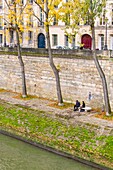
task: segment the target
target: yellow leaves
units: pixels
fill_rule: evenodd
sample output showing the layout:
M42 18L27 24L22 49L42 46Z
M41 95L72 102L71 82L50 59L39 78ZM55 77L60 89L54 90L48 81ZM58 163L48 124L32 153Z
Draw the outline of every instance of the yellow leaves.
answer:
M21 0L15 0L15 3L18 4L22 2Z
M73 23L76 21L77 24L80 17L81 11L81 4L79 0L75 0L77 1L73 1L63 2L61 7L60 8L60 12L62 15L62 20L63 22L67 22L67 18L71 21L75 21Z
M26 10L24 10L27 15L29 14L29 15L33 14L33 6L30 4L28 4L25 9Z
M23 33L24 29L23 25L19 24L18 26L21 33L22 31Z
M8 10L8 14L7 19L10 26L11 26L12 23L12 27L15 27L15 25L18 25L20 31L23 32L24 29L26 25L28 25L32 27L31 21L33 20L29 18L33 15L32 5L28 3L27 2L25 6L23 5L22 4L22 0L15 0L15 4L12 4L10 9ZM29 22L29 24L25 24L27 23Z
M59 63L56 67L59 72L61 69L61 67Z
M28 25L26 25L25 29L28 30L30 29L30 26Z
M39 4L43 4L44 3L43 0L37 0L35 1Z
M22 5L22 0L15 0L13 4L11 4L10 9L8 7L7 14L7 29L8 27L7 32L6 34L9 36L6 36L7 40L8 43L10 40L10 31L11 29L16 30L19 34L19 39L21 43L22 41L22 34L24 31L25 29L26 31L31 29L32 27L32 25L33 21L31 16L33 15L32 5L28 3L25 4L27 5L23 4Z
M4 30L6 31L6 41L9 42L10 42L9 30L8 29Z
M45 0L44 1L42 0L35 0L37 4L39 4L42 9L44 9L44 6Z

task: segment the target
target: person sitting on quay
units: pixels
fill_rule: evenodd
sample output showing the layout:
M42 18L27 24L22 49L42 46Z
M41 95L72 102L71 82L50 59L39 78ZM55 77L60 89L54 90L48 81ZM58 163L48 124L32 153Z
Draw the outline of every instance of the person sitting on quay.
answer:
M82 106L80 106L80 112L84 112L85 111L84 107L85 109L85 103L86 102L82 101Z
M76 104L74 106L74 111L78 111L80 107L80 103L77 99L76 101Z

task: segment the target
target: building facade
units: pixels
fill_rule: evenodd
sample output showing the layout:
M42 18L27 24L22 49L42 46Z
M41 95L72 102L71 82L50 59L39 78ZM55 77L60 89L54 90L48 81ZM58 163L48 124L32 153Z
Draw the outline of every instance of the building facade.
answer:
M69 37L65 34L65 23L61 22L62 21L56 22L58 21L54 20L50 27L50 32L51 46L52 48L56 48L58 46L67 47L71 48L81 46L82 43L86 49L91 49L92 47L92 37L90 28L88 24L89 23L82 24L84 23L80 23L79 31L77 32L76 36L72 36L74 37L70 43ZM25 29L22 35L21 47L42 48L47 48L46 37L43 21L44 21L44 15L42 10L36 6L36 4L32 1L34 0L29 0L29 3L32 5L36 15L38 16L40 20L36 20L38 19L34 17L29 18L30 22L30 29ZM104 12L103 12L100 18L96 18L95 22L96 38L96 49L101 50L106 49L113 50L113 0L108 0L106 5L106 9L107 11L105 16ZM15 32L14 30L10 29L8 29L7 18L6 13L7 15L7 10L8 10L4 0L0 0L0 46L6 46L13 47L16 45ZM25 4L27 0L22 0L22 4L24 5ZM26 18L23 18L23 21L25 25L26 23Z

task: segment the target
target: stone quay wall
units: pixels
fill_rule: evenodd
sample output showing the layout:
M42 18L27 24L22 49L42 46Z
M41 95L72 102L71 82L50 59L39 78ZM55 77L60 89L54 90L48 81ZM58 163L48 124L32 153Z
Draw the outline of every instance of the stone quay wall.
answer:
M62 93L64 101L75 103L76 98L77 99L81 101L80 102L84 100L85 101L87 106L98 107L102 107L103 103L103 89L101 79L96 68L93 60L91 60L71 58L65 57L67 58L54 58L55 65L59 67L60 67L60 77ZM51 68L49 65L49 61L48 57L23 56L23 58L25 66L26 78L28 94L35 95L41 97L52 99L57 99L56 88L56 84L55 77ZM9 55L0 55L0 88L10 90L21 93L21 70L17 56ZM108 85L109 95L112 109L113 111L113 62L111 58L104 60L99 60L100 63L105 73ZM89 93L91 93L91 100L89 100Z

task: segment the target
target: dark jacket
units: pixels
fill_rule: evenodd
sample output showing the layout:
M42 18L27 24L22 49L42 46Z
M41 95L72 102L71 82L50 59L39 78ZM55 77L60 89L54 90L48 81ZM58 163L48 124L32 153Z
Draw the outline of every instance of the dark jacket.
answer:
M82 106L82 108L85 108L85 103L83 101Z
M74 106L79 107L80 107L80 102L78 101L76 101L76 105Z

